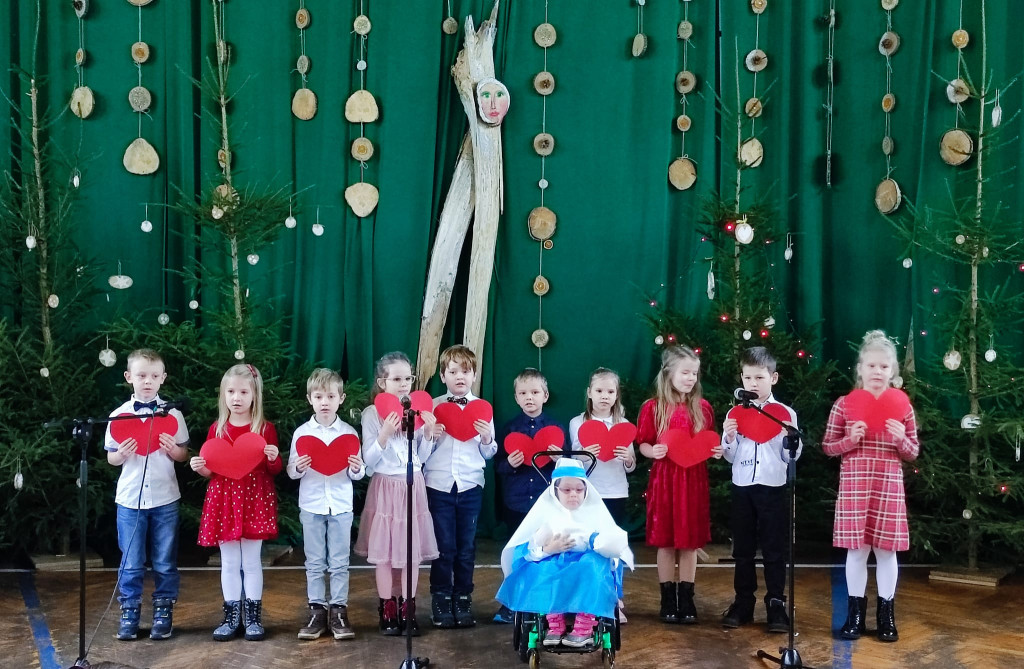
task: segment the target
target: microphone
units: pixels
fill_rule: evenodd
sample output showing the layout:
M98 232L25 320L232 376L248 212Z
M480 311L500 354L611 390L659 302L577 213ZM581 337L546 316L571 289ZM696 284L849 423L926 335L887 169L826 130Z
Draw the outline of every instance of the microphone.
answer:
M176 399L159 405L154 409L154 415L161 416L166 416L170 410L177 409L182 412L190 412L192 403L188 397L180 397Z
M402 404L403 409L407 411L411 409L411 398L407 395L400 397L401 406Z
M742 388L737 388L734 392L734 398L739 401L743 402L747 402L755 400L758 398L758 394L755 392L746 390Z

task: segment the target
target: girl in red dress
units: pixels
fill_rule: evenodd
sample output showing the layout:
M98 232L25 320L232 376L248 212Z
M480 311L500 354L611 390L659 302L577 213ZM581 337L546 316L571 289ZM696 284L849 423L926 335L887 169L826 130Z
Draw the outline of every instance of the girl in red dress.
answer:
M200 546L220 546L224 620L213 632L214 640L227 641L244 629L246 640L263 640L265 633L262 623L262 599L263 579L260 555L263 540L277 538L277 501L273 477L282 470L276 431L273 425L264 419L262 404L263 384L259 371L252 365L240 364L232 367L222 376L219 398L219 419L210 427L207 439L220 438L232 443L244 434L251 432L262 436L266 442L263 450L266 457L247 475L237 480L210 472L203 457L191 457L191 469L210 479L202 511L198 542ZM244 573L244 627L242 603Z
M831 411L822 445L826 455L842 457L838 497L836 505L833 546L847 549L846 576L848 591L848 617L839 634L845 639L857 639L865 632L867 567L868 555L874 551L876 561L877 605L877 633L880 640L892 642L899 638L894 620L894 597L898 574L897 551L909 549L909 542L902 468L902 461L914 461L920 452L913 409L908 406L905 416L887 419L884 431L869 432L863 420L853 420L847 415L845 395L836 401ZM899 373L895 346L881 330L873 330L865 334L859 353L856 387L865 389L877 398L888 389Z
M657 549L657 565L661 591L660 619L665 622L694 624L698 621L694 600L694 584L698 549L710 542L709 492L707 466L704 462L685 468L679 466L666 457L668 448L658 440L668 429L682 429L694 434L713 427L715 423L710 403L703 399L699 378L700 359L691 348L676 346L663 350L661 367L656 382L656 396L642 405L638 418L636 439L642 454L654 460L647 492L646 542Z

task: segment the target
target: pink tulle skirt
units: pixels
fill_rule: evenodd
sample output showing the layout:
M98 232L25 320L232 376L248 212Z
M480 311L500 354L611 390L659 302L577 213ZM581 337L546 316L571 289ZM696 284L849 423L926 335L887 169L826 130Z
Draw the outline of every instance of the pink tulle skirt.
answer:
M405 474L388 475L374 474L369 485L354 552L373 564L390 563L393 568L404 568L407 564L407 513L406 502L408 489ZM413 482L412 563L417 565L437 558L439 554L427 501L425 484L421 472L415 472Z

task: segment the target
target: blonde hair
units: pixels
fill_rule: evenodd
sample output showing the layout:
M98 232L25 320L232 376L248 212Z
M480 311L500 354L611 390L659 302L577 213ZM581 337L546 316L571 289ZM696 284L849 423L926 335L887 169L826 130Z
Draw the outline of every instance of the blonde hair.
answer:
M462 345L453 345L442 352L439 360L441 372L445 371L450 362L455 362L471 371L476 371L477 367L477 358L475 354L469 347Z
M149 362L158 362L163 364L163 360L160 354L155 350L147 348L141 348L134 350L128 355L126 363L128 371L130 371L132 364L139 360L145 360Z
M889 355L891 363L892 374L889 380L890 385L899 375L899 366L896 348L893 342L883 330L871 330L864 334L859 350L855 383L854 388L864 388L859 368L863 361L865 353L872 351L881 351Z
M526 368L515 377L513 384L513 391L517 390L518 384L527 382L531 380L535 380L540 382L545 392L549 392L546 378L538 369L531 367Z
M226 389L231 377L242 377L249 381L253 396L253 400L250 411L251 412L250 431L257 434L262 434L263 428L266 422L264 418L262 405L263 395L263 381L259 372L252 364L236 364L227 370L221 380L218 401L218 419L215 435L220 438L224 437L230 413L225 398Z
M684 360L692 360L700 362L699 356L687 346L674 346L664 349L662 356L662 364L656 380L655 409L655 421L659 435L668 429L670 418L676 406L685 405L690 419L693 435L704 429L704 416L701 409L702 391L698 370L698 379L688 395L682 395L672 386L671 377L673 367Z
M584 420L589 420L593 418L593 404L590 398L589 393L595 379L605 377L614 379L616 388L616 398L611 410L611 415L613 422L617 423L622 421L624 412L621 400L621 381L619 375L614 371L608 368L600 367L592 372L585 392L586 400L586 408L584 414Z
M315 391L329 391L331 385L337 385L339 393L343 392L343 381L341 375L333 370L326 368L315 368L309 377L306 385L307 395L311 395Z
M412 364L409 358L405 353L398 351L394 351L386 354L379 359L375 365L374 380L370 392L370 398L371 400L384 391L378 381L387 377L390 365L397 363L403 363L408 365L412 370Z

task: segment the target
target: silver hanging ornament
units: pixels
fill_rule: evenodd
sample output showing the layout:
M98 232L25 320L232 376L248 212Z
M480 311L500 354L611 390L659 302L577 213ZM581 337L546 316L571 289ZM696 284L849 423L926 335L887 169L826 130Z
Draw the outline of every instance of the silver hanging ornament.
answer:
M312 227L312 231L315 236L322 236L324 233L324 226L318 223L314 223Z
M239 349L234 352L234 358L238 360L242 360L245 358L245 354L244 350L240 349Z
M997 88L994 103L991 113L991 124L994 129L1001 124L1002 118L1002 110L1000 102L1000 92Z
M101 350L98 356L99 362L106 367L112 367L116 362L116 354L111 348L106 348Z
M962 513L962 515L965 520L969 520L973 517L973 513L971 509L964 509Z
M943 357L943 364L949 371L955 371L960 367L962 360L961 353L954 349L950 349Z
M255 266L260 260L260 256L256 253L252 253L247 256L247 262L251 265Z
M285 227L289 229L294 229L297 225L297 221L295 217L291 215L289 215L284 222Z
M709 300L713 300L715 296L715 279L713 271L713 262L709 269L707 279L707 295Z
M745 340L750 340L752 336L752 332L749 330L744 330L742 333L742 338Z
M45 378L49 378L50 373L47 367L43 367L39 369L39 373L41 377Z
M658 346L660 346L664 344L664 338L663 336L659 334L654 339L654 343Z
M166 313L162 313L158 315L157 321L161 325L167 325L170 321L170 316Z
M985 360L990 363L995 361L997 357L997 352L993 348L989 348L989 349L985 351L984 356Z
M188 307L193 310L194 310L198 309L199 305L199 304L198 300L193 299L188 303Z
M28 249L33 249L36 247L37 243L36 237L33 235L28 235L25 239L25 244Z
M153 228L153 223L147 219L141 222L140 228L143 232L148 233L152 232Z

